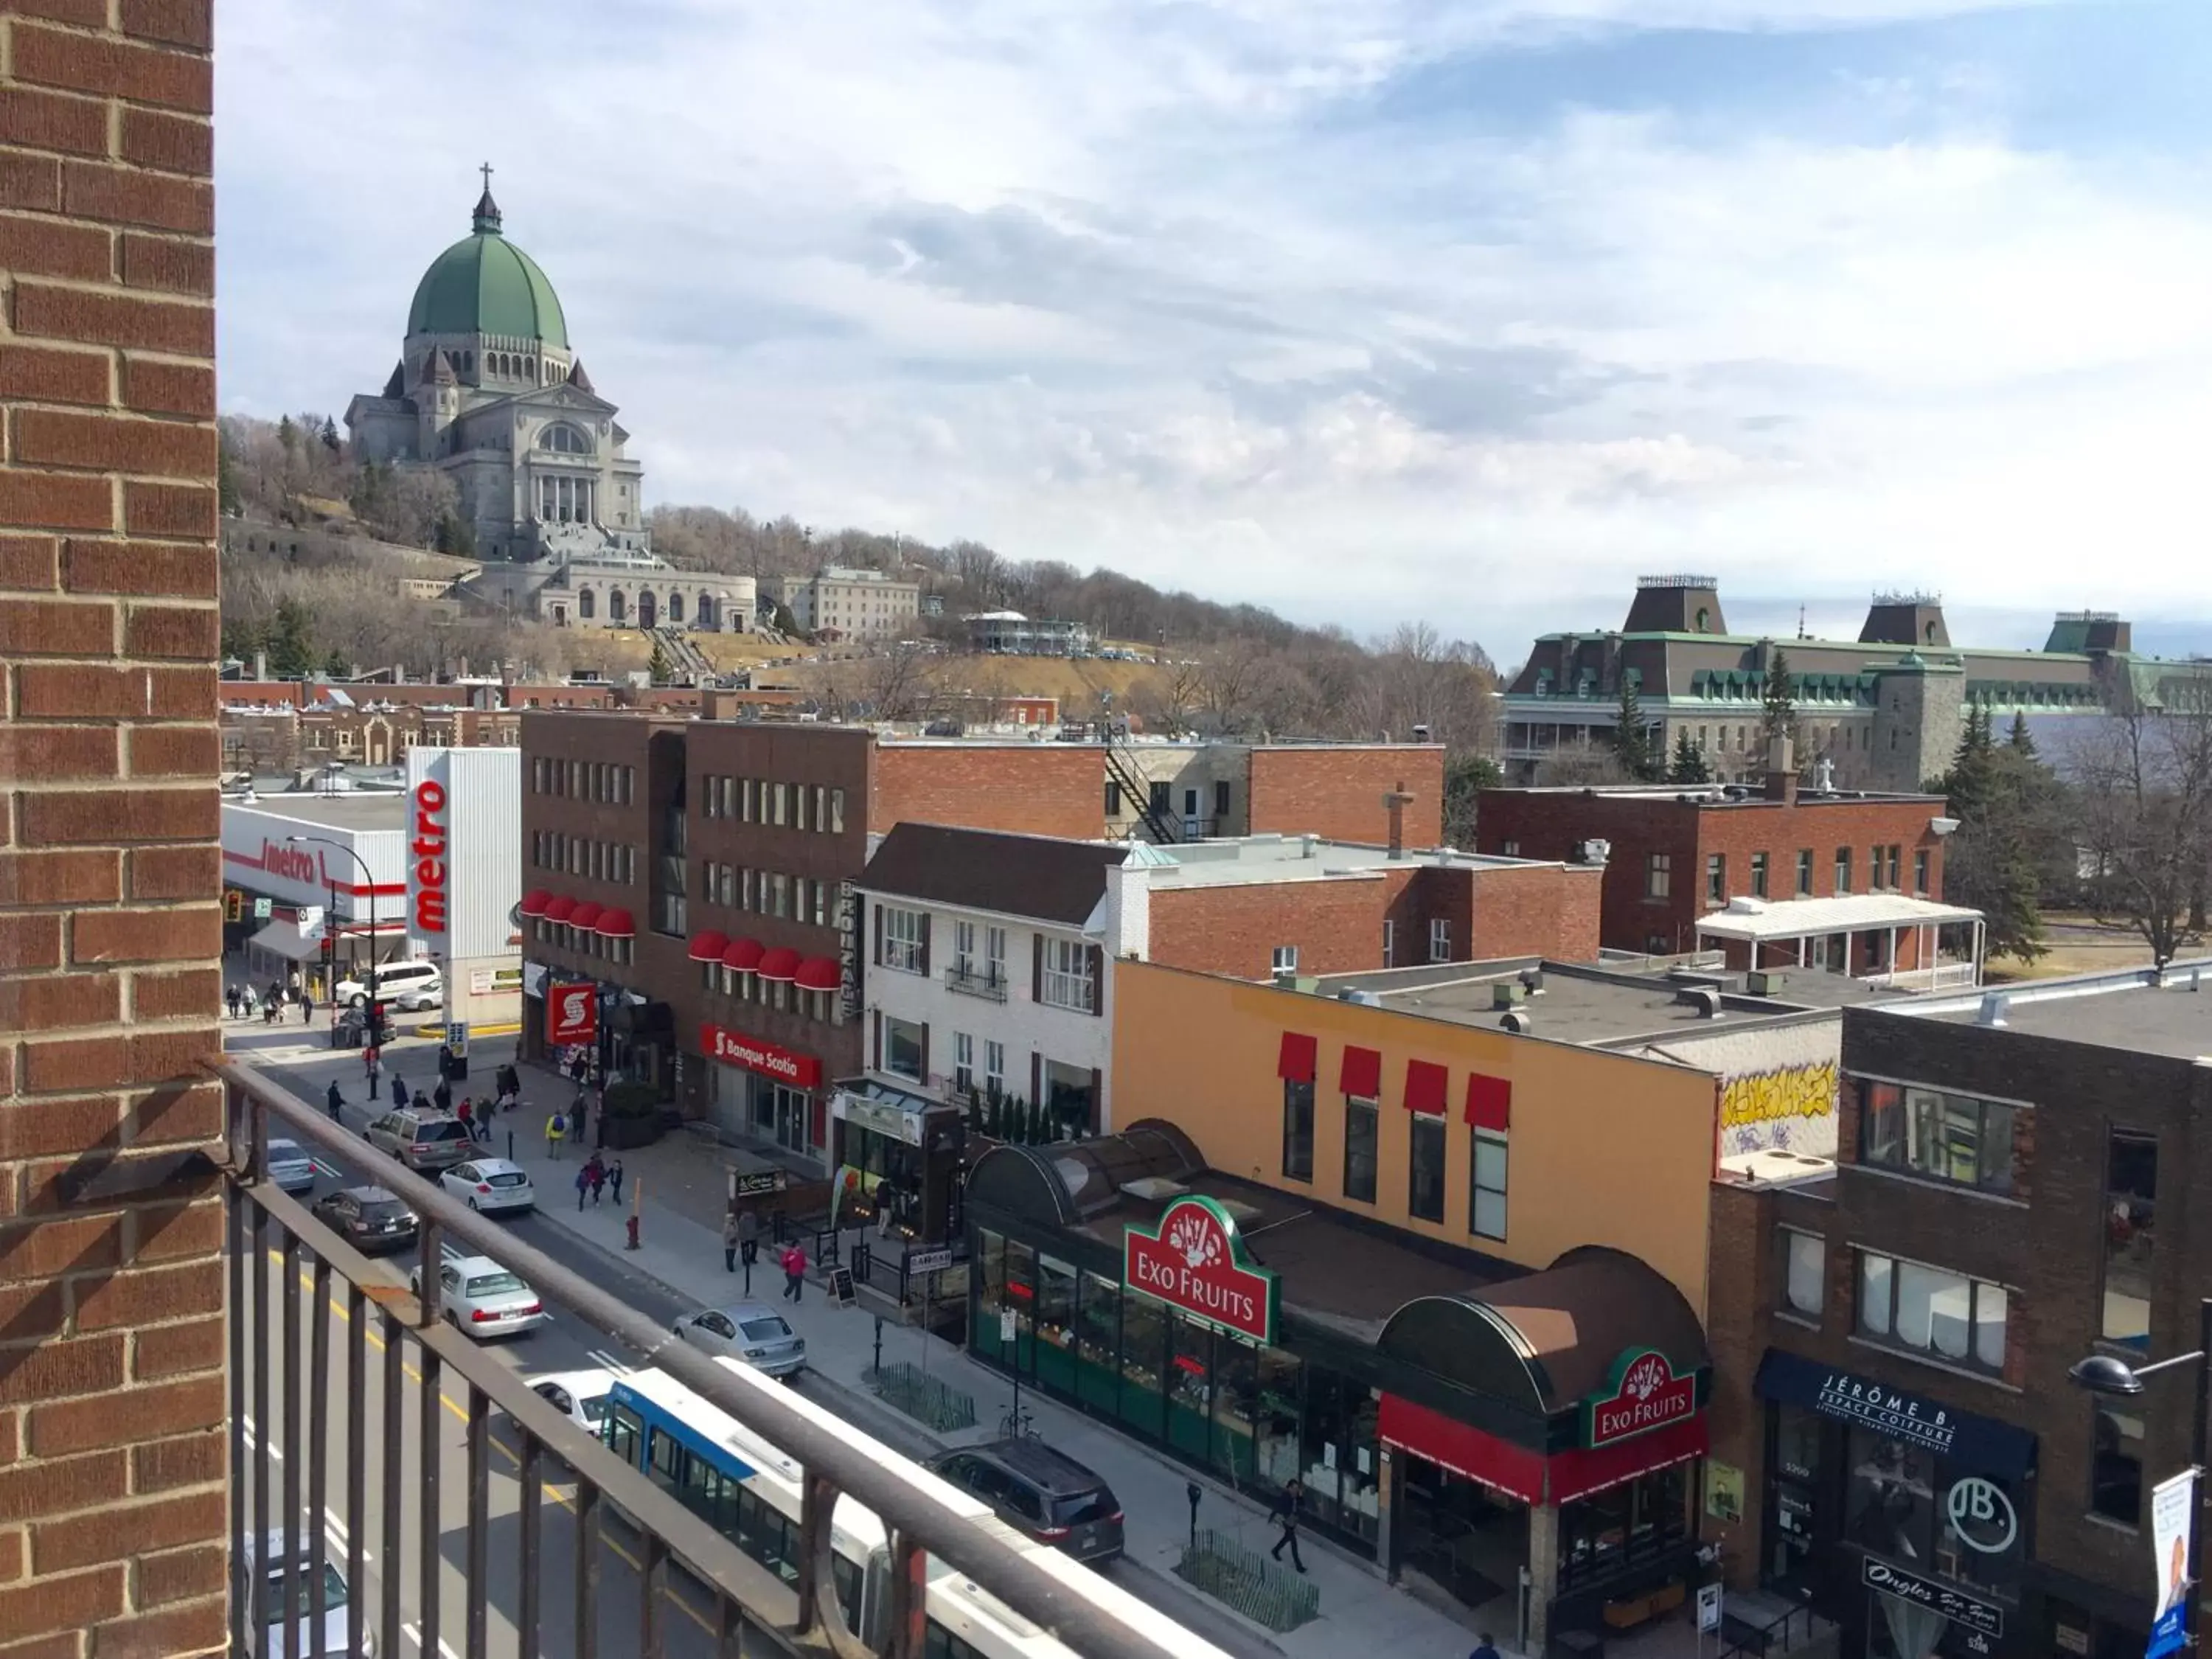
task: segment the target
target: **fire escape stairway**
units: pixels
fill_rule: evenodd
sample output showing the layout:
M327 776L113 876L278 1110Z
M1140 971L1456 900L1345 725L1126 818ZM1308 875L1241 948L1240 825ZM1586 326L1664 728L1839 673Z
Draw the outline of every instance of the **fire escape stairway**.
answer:
M1173 844L1177 839L1174 821L1160 813L1153 805L1151 789L1120 740L1109 728L1103 740L1106 770L1110 779L1118 786L1125 799L1132 802L1153 843L1160 845Z

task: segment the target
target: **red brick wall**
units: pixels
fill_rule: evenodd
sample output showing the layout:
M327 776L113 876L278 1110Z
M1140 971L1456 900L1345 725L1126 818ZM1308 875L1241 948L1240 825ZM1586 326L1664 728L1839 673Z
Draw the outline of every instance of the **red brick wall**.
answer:
M1250 885L1176 888L1163 884L1153 886L1150 899L1150 959L1164 965L1255 980L1268 977L1275 945L1297 945L1298 974L1323 975L1374 970L1382 966L1382 926L1384 916L1412 874L1412 867L1380 879L1369 878L1255 884Z
M1542 956L1568 961L1593 961L1598 954L1596 896L1601 879L1597 871L1546 865L1521 868L1480 868L1469 870L1473 933L1467 958L1479 961L1523 956Z
M867 827L880 834L901 821L916 822L1096 840L1104 832L1104 776L1103 750L1095 744L913 744L878 745Z
M64 1200L58 1177L215 1139L221 1128L221 1092L198 1069L220 1049L216 530L210 27L208 0L43 0L0 13L0 406L7 436L0 480L0 1298L9 1311L0 1344L0 1646L52 1635L40 1652L200 1653L223 1646L225 1413L221 1199L215 1183L189 1179L106 1199Z
M1944 811L1939 799L1801 801L1794 806L1758 799L1705 807L1662 797L1625 797L1566 792L1483 791L1478 811L1478 850L1537 859L1565 858L1576 842L1595 837L1612 847L1603 880L1601 938L1607 947L1642 951L1655 935L1671 951L1695 949L1695 921L1714 908L1705 902L1705 858L1723 854L1728 896L1750 893L1752 854L1764 850L1769 856L1768 896L1778 900L1796 896L1796 854L1808 847L1814 852L1812 896L1834 896L1836 848L1853 848L1851 892L1870 893L1869 849L1876 844L1900 846L1902 890L1913 895L1914 854L1924 848L1929 854L1929 899L1941 899L1943 842L1929 830L1929 820ZM1664 901L1646 898L1647 860L1655 852L1671 855L1670 892Z
M1255 747L1249 754L1250 829L1253 833L1314 834L1328 839L1376 845L1388 843L1389 822L1382 798L1401 783L1414 799L1403 810L1403 842L1407 848L1432 848L1441 844L1444 757L1439 746Z

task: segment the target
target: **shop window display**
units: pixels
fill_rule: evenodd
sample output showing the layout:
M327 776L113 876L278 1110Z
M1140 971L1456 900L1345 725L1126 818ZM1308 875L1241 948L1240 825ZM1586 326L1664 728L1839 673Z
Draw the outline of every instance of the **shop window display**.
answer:
M1076 1271L1071 1264L1042 1255L1038 1257L1035 1319L1034 1368L1037 1381L1045 1387L1072 1396L1075 1390L1075 1331Z
M1120 1328L1121 1290L1115 1281L1088 1272L1081 1275L1077 1318L1075 1354L1078 1397L1083 1403L1109 1413L1115 1412L1118 1402Z
M1158 1439L1162 1432L1167 1316L1166 1309L1145 1296L1129 1295L1123 1297L1121 1358L1122 1385L1119 1408L1123 1420L1150 1438Z

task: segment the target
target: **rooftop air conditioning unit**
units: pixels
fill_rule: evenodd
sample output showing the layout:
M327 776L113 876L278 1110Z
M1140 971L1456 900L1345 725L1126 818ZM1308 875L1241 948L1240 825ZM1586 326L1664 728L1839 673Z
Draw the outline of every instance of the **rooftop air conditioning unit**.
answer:
M1510 981L1500 981L1492 984L1492 1009L1510 1009L1525 1000L1528 988L1519 982Z
M1525 1035L1530 1032L1533 1024L1532 1018L1527 1011L1516 1008L1509 1011L1503 1015L1499 1023L1501 1029L1510 1033Z
M1754 969L1747 974L1747 990L1750 994L1764 997L1771 997L1780 994L1786 981L1786 975L1780 970L1768 969Z

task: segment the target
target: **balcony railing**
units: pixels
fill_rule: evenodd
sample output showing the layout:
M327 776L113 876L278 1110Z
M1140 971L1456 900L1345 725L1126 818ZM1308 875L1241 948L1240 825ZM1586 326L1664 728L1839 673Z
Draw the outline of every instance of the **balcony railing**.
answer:
M495 1223L487 1221L257 1073L226 1064L230 1441L232 1559L252 1539L268 1580L232 1600L233 1652L297 1656L337 1653L501 1655L665 1654L673 1635L684 1652L923 1659L933 1555L1087 1659L1223 1659L1089 1574L1039 1564L1011 1532L962 1515L898 1459L779 1384L717 1364ZM492 1255L536 1290L774 1443L799 1467L802 1504L785 1574L764 1565L555 1408L441 1316L437 1267L447 1239ZM408 1263L422 1269L419 1297L390 1267L374 1265L263 1176L272 1133L331 1155L400 1198L422 1220ZM830 1520L842 1493L883 1519L888 1613L868 1638L847 1627L836 1589ZM343 1572L345 1606L334 1610L329 1566ZM461 1424L459 1468L448 1468L452 1418ZM258 1608L280 1610L264 1630L247 1628Z
M956 963L946 969L945 981L948 989L957 993L1001 1002L1008 999L1008 981L1002 968L992 967L980 968Z

